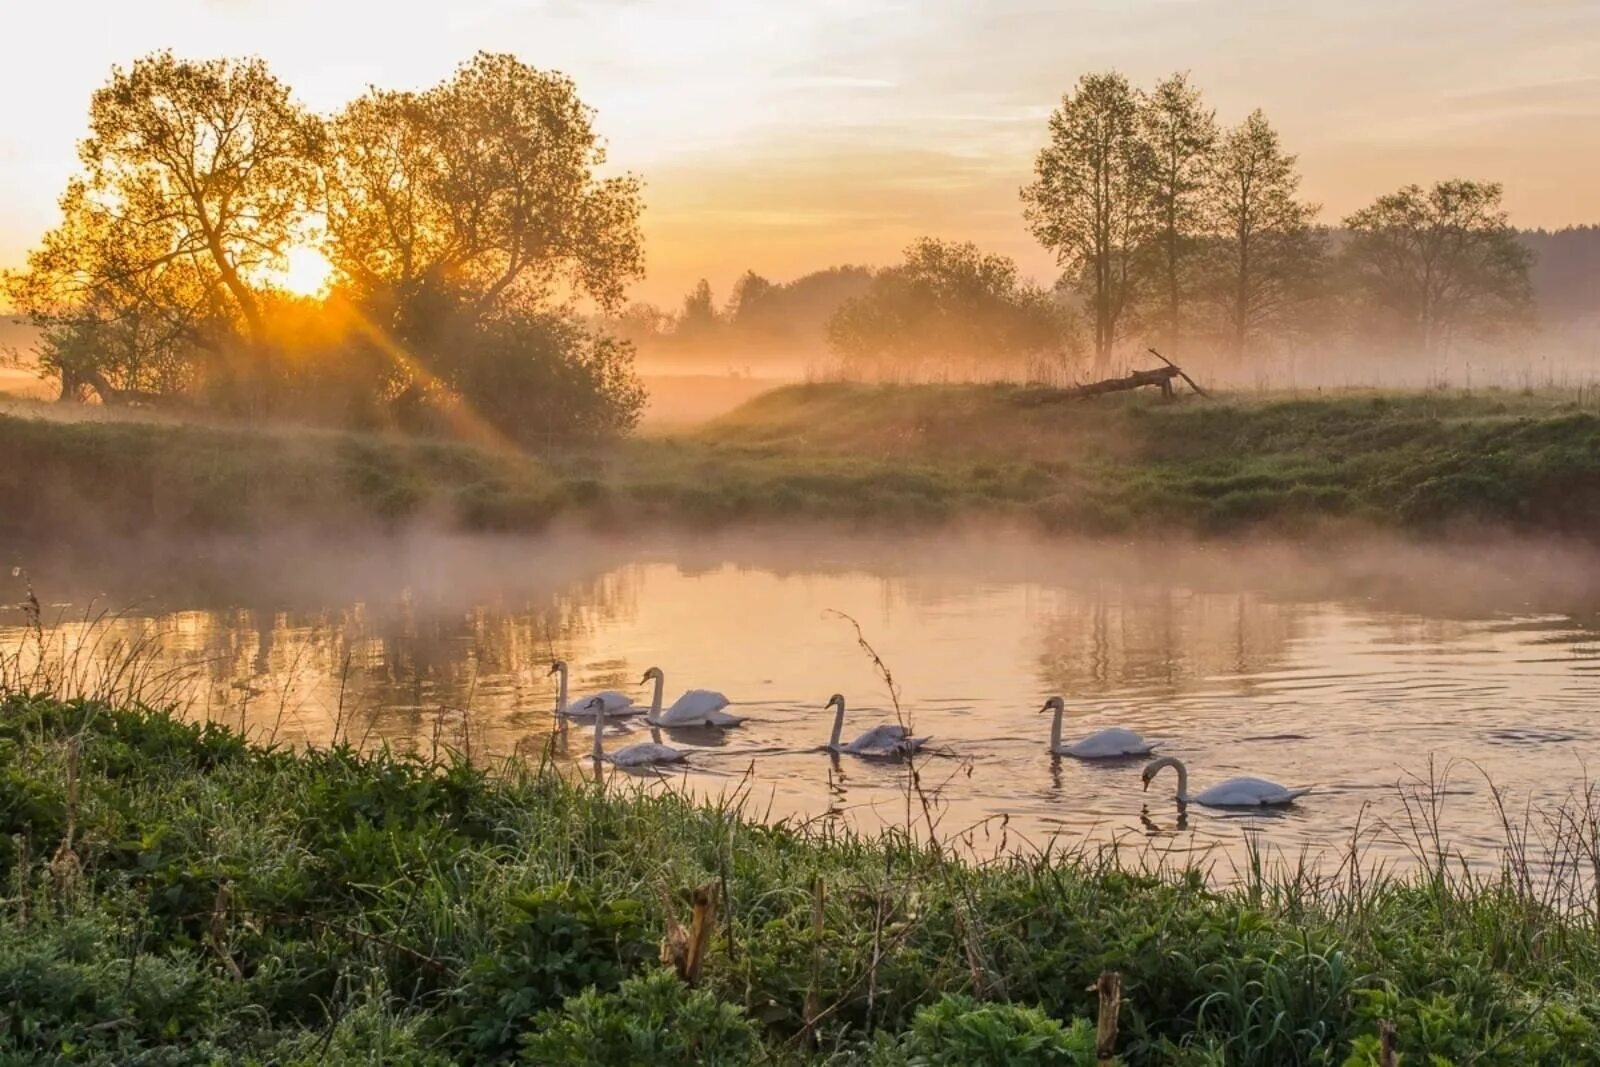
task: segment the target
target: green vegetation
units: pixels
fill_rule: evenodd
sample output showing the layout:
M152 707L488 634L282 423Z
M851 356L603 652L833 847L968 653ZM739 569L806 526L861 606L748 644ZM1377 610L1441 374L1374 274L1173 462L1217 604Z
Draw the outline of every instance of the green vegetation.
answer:
M529 456L442 443L333 433L274 432L124 423L62 423L0 416L0 498L8 503L6 522L37 529L252 531L286 525L425 520L468 529L534 529L563 514L600 522L652 518L697 524L801 518L887 524L980 518L1019 521L1066 533L1298 531L1330 522L1408 530L1504 527L1587 536L1600 527L1600 415L1581 394L1360 393L1166 402L1140 395L1054 403L1057 394L1011 386L872 386L834 383L775 389L693 433Z
M1101 854L1034 856L972 866L896 833L874 842L747 821L734 806L698 804L662 791L611 792L517 764L488 773L456 759L257 748L219 727L186 724L157 712L13 693L0 699L0 1060L102 1063L655 1063L1085 1064L1092 1061L1093 981L1108 968L1124 977L1119 1053L1126 1064L1375 1064L1378 1021L1392 1020L1413 1063L1592 1063L1600 1033L1600 949L1591 912L1556 910L1546 889L1574 872L1516 865L1475 880L1441 852L1434 867L1407 880L1348 870L1325 882L1302 871L1248 872L1238 889L1211 889L1196 870L1143 875ZM685 919L684 890L709 883L726 893L695 990L655 962L668 906ZM1594 823L1579 816L1571 841L1593 840Z

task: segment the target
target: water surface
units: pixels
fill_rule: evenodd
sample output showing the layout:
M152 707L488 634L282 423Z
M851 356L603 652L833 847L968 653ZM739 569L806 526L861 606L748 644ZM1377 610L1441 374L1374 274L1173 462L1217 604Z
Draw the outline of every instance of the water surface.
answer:
M16 550L1 600L21 602L30 582L42 602L45 645L84 676L138 648L146 685L189 709L283 742L454 746L479 759L546 752L587 772L588 732L552 737L553 657L572 663L574 693L605 687L633 691L647 666L665 669L669 699L688 686L723 689L750 721L729 733L681 732L671 739L693 756L658 787L743 795L762 815L869 828L912 822L950 839L965 831L972 850L1114 842L1183 852L1217 846L1226 863L1250 835L1276 849L1337 855L1360 825L1369 856L1409 863L1406 835L1382 830L1407 818L1401 794L1425 782L1443 794L1451 843L1484 862L1504 837L1485 776L1517 805L1556 805L1585 784L1585 760L1595 749L1594 699L1600 691L1600 600L1585 553L1523 545L1444 550L1387 544L1336 549L1035 543L999 534L889 540L776 531L735 537L642 536L604 541L570 535L500 541L418 536L358 547L307 541L94 555ZM1095 766L1049 756L1043 699L1056 692L1067 698L1067 738L1111 724L1135 728L1189 764L1194 789L1240 773L1318 789L1284 814L1239 816L1191 808L1180 821L1169 775L1142 792L1138 763ZM830 693L850 699L847 735L896 715L889 689L843 614L852 618L892 672L902 713L934 741L918 772L933 812L907 804L907 766L826 756ZM21 606L0 609L0 648L29 647L29 619ZM608 731L607 747L647 737L639 726Z

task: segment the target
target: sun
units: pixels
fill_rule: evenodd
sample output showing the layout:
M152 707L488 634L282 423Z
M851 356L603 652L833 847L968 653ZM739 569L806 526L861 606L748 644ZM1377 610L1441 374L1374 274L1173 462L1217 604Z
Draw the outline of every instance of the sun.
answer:
M289 249L285 257L285 267L274 279L277 285L294 294L302 296L317 296L326 292L331 280L332 266L323 254L315 248L307 245L298 245Z

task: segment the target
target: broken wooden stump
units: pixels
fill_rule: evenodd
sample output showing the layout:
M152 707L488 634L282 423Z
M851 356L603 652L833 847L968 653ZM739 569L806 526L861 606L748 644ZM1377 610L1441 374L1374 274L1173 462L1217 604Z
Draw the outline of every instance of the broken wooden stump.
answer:
M1119 972L1108 971L1102 973L1093 989L1097 991L1098 997L1096 1040L1096 1062L1103 1067L1114 1065L1121 997L1121 978Z

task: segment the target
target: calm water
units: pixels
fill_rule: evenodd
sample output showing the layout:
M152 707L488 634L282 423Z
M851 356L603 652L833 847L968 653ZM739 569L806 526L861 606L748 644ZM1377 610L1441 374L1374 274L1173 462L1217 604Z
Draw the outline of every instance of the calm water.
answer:
M1600 692L1600 594L1591 557L1522 545L1451 553L1388 546L1318 552L1275 547L1169 548L1149 544L1041 546L998 536L900 542L776 533L729 538L642 537L604 543L562 535L535 542L419 538L359 549L313 542L75 558L14 552L0 583L0 601L22 600L29 579L43 602L48 643L88 673L129 646L148 648L147 683L206 715L293 743L325 743L337 733L368 744L471 746L474 758L541 751L551 739L552 657L571 662L575 693L602 687L634 691L647 666L665 669L669 702L683 687L721 688L751 721L721 737L682 732L672 742L693 750L690 765L661 785L714 794L742 789L761 812L872 827L906 820L905 766L832 759L818 750L831 725L822 705L835 690L850 698L848 733L894 716L888 690L839 613L851 615L894 673L904 710L935 743L921 770L942 836L971 827L970 848L1115 840L1179 851L1220 845L1233 852L1249 833L1284 851L1338 852L1360 822L1375 855L1406 860L1404 843L1380 827L1404 816L1398 788L1449 771L1445 823L1454 843L1482 860L1502 838L1483 773L1520 804L1556 804L1581 785L1596 744L1595 698ZM1068 699L1067 737L1112 724L1134 727L1189 763L1193 789L1241 772L1319 788L1287 814L1245 817L1192 809L1180 825L1167 777L1143 794L1137 768L1055 761L1045 751L1050 719L1036 710L1052 692ZM27 645L21 609L0 608L0 649ZM587 772L588 732L553 750ZM640 727L609 731L608 746L648 736Z

